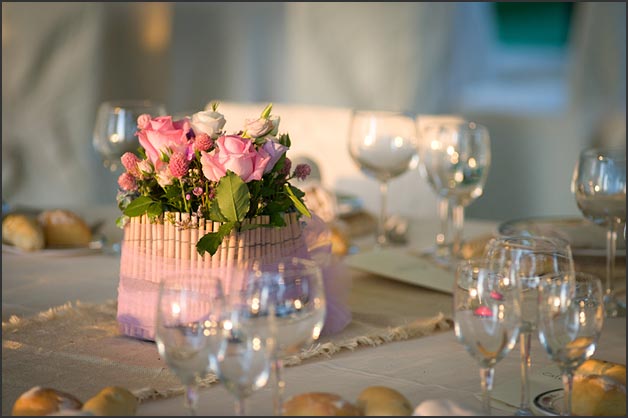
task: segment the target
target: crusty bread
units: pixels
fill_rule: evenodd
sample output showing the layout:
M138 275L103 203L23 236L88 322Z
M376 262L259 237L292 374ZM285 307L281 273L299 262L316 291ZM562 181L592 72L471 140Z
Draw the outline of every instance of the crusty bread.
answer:
M96 416L130 416L135 415L138 403L137 399L131 392L124 388L116 386L110 386L104 388L95 396L86 401L83 406L82 411L90 413Z
M284 402L283 409L283 416L360 416L360 409L340 396L335 394L323 392L309 392L295 396Z
M87 247L92 239L91 231L89 227L81 217L72 211L60 209L42 211L38 217L38 220L44 232L46 247L53 248Z
M42 416L56 413L62 410L80 410L82 406L82 402L72 395L52 388L47 388L36 386L19 396L13 405L12 416Z
M34 219L26 215L17 213L7 215L2 222L2 238L3 242L16 247L22 250L29 251L35 251L44 248L45 244L44 232L38 222Z
M625 365L594 359L589 359L576 370L574 377L572 396L572 414L582 416L626 416L626 369Z
M356 404L361 410L363 416L408 416L412 415L413 409L408 399L402 394L396 390L385 386L372 386L364 389L359 395Z

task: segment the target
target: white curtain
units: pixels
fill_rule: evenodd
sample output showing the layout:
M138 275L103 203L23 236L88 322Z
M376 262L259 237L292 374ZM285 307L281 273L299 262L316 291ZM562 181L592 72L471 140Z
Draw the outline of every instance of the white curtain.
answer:
M511 112L473 112L473 106L460 108L461 92L494 74L490 42L495 32L490 3L354 3L2 3L3 87L3 199L15 204L50 206L113 202L116 178L103 168L91 145L91 133L97 105L101 100L119 98L150 98L164 101L170 113L186 113L200 109L212 98L233 102L269 102L349 108L397 109L425 114L463 111L492 125L498 160L481 201L471 207L472 216L501 218L523 214L533 215L574 211L568 192L562 189L575 150L589 141L600 121L625 104L625 3L577 3L568 81L569 107L559 115L527 116ZM391 209L411 214L436 212L418 193L430 193L416 172L391 183ZM539 155L549 160L566 160L553 185L539 171L526 168ZM515 188L508 178L514 167L521 167L522 182L517 195L509 195ZM358 174L344 179L346 187L370 181ZM363 197L375 208L377 204L376 186ZM345 152L344 138L339 137L336 152Z

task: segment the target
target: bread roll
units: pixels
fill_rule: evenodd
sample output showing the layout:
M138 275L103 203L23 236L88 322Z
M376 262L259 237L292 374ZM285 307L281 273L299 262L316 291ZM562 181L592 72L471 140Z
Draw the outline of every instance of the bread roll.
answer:
M283 409L283 416L360 416L360 411L357 407L340 396L335 394L322 392L310 392L295 396L284 402Z
M396 390L385 386L371 386L363 390L358 397L356 404L361 409L363 416L407 416L411 415L413 411L412 406L407 398L402 394Z
M62 410L80 410L83 405L81 401L72 395L52 388L45 388L37 386L32 388L18 397L13 406L12 413L13 416L42 416L56 413Z
M575 372L574 377L572 396L572 414L582 416L626 416L626 369L625 365L594 359L590 359L583 363Z
M43 230L37 221L23 214L8 214L2 221L2 241L26 251L35 251L44 248L45 244L44 234Z
M46 247L52 248L87 247L92 239L91 231L89 227L82 218L75 213L68 210L57 209L44 211L38 216L38 220L44 232Z
M124 388L115 386L111 386L103 389L95 396L86 401L83 406L82 411L90 413L97 416L130 416L135 415L138 403L137 399L131 392Z

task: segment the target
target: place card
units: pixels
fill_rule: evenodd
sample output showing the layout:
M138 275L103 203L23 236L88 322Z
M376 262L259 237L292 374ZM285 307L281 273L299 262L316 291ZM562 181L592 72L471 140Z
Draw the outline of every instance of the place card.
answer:
M419 255L405 247L394 247L382 249L376 249L347 256L345 260L346 266L407 283L451 294L453 289L455 278L453 272L435 264L427 258Z

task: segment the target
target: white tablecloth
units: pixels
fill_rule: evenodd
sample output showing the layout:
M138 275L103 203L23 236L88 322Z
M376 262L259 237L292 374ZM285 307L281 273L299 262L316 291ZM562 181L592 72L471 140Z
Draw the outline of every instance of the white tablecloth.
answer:
M325 391L337 393L353 401L362 389L371 385L386 385L401 391L415 407L423 400L444 398L465 403L479 408L480 403L476 395L480 390L478 366L457 341L452 330L435 335L373 347L358 348L355 352L346 351L335 354L331 359L317 358L300 365L286 369L287 396L310 391ZM11 315L27 316L70 301L99 302L115 298L118 281L119 256L105 254L71 257L20 256L2 253L2 313L4 322ZM596 357L626 364L626 321L622 318L607 321ZM233 398L218 384L202 390L199 411L202 415L229 415L233 413ZM167 399L144 402L139 408L138 415L184 415L181 396ZM519 380L519 353L516 349L496 366L496 385L511 384ZM431 245L437 225L432 219L413 222L411 245L418 247ZM249 415L268 415L272 412L271 389L265 388L248 398ZM470 221L466 226L467 237L493 230L496 224ZM532 353L533 369L551 364L535 339ZM365 275L353 272L353 288L358 289ZM513 409L502 405L495 405L501 413L509 414Z

